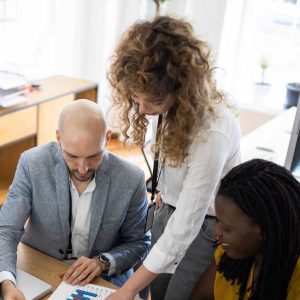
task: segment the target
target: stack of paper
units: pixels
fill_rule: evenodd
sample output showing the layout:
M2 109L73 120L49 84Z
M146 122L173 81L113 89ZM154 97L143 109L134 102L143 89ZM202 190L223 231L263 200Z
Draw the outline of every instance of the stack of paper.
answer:
M14 87L16 88L4 89L0 88L0 106L3 107L7 107L15 105L23 102L26 101L26 97L22 96L26 91L26 88L24 87Z

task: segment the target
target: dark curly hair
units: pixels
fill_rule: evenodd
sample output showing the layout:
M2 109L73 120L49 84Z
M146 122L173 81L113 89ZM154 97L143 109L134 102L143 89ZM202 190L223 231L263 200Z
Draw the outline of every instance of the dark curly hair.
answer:
M210 120L214 118L216 114L212 102L218 103L225 99L224 93L217 90L213 75L213 68L210 61L210 50L206 43L196 38L193 32L192 27L188 22L166 16L156 18L152 21L144 21L134 24L123 36L112 58L112 63L107 76L113 88L113 103L121 109L122 131L126 141L130 134L133 141L143 146L148 123L146 116L137 111L132 97L134 93L144 94L148 102L170 95L176 100L174 104L165 115L163 125L158 131L158 141L156 146L170 166L180 166L188 153L189 147L195 135L202 131L206 131L209 127ZM128 132L132 125L132 132Z
M232 169L222 180L218 193L227 197L233 201L241 210L259 226L264 240L263 260L256 287L253 291L251 299L259 300L264 299L281 300L286 299L288 287L291 277L300 254L300 183L286 169L271 162L260 159L255 159L244 163ZM219 272L224 274L226 279L233 282L238 282L240 285L239 300L244 299L250 270L254 261L253 257L240 260L233 260L224 253L218 266L217 267Z

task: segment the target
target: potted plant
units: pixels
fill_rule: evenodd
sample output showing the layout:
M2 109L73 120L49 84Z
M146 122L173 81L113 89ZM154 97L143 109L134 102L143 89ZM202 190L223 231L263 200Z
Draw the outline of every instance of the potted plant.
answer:
M263 85L269 85L269 83L266 83L265 80L265 75L266 71L270 66L270 60L266 55L262 55L260 63L261 71L261 80L260 84Z
M266 82L265 76L267 69L271 66L269 57L265 55L261 55L261 57L259 63L261 74L260 80L256 81L254 87L254 94L257 99L263 99L267 97L270 93L271 89L271 83Z
M293 106L297 106L298 101L300 93L300 83L298 82L291 82L293 83L288 83L286 87L286 97L285 108L289 108Z

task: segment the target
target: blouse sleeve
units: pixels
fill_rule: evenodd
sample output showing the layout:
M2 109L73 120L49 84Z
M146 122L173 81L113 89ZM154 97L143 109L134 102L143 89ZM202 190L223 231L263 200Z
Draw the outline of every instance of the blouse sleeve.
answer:
M176 209L170 218L163 234L154 246L144 262L144 266L152 272L157 273L174 273L177 265L183 257L186 251L199 232L210 204L214 197L216 189L221 177L224 166L229 158L232 146L232 142L223 132L216 130L210 130L205 142L195 139L191 146L187 160L187 171L179 197L176 203Z

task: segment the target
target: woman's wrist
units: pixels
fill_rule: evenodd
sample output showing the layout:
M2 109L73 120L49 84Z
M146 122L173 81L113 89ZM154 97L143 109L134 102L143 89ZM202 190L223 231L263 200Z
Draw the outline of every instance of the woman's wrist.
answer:
M131 287L130 286L126 286L126 284L122 286L119 290L124 296L125 293L125 295L133 298L137 295L139 291L135 290Z
M138 294L139 290L139 288L135 281L131 282L130 280L126 282L121 288L123 291L129 294L135 295L134 296Z
M138 292L142 290L152 282L153 280L158 274L153 273L147 269L143 264L139 268L129 280L125 283L124 288L128 293L130 293L135 296Z

